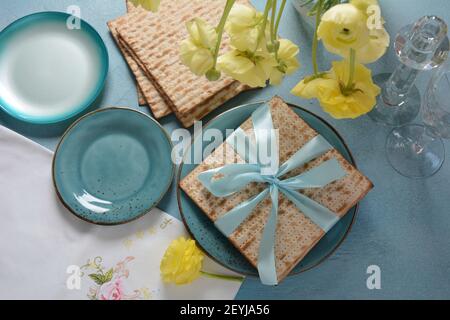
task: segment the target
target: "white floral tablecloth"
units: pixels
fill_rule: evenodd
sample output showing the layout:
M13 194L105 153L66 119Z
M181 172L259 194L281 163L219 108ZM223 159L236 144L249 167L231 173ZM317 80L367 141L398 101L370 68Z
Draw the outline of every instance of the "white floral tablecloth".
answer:
M107 227L90 224L77 218L65 209L58 200L53 186L51 173L52 155L50 151L4 127L0 127L0 299L215 299L233 299L242 282L210 278L202 276L190 285L178 286L163 283L160 276L159 265L166 248L172 240L186 234L183 223L158 209L154 209L145 216L135 221L124 225ZM221 274L232 274L205 256L204 271Z

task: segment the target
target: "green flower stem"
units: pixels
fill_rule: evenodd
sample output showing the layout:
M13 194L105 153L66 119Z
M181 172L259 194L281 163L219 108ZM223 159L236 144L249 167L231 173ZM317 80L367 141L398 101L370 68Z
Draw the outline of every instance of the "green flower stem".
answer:
M275 27L274 30L275 37L276 36L278 35L278 31L281 18L284 11L285 6L286 4L286 0L282 0L278 14L276 21Z
M277 0L272 0L271 17L270 23L271 39L273 45L276 39L276 35L274 27L275 23L276 12L277 8Z
M352 90L354 86L353 84L355 71L356 61L356 53L355 49L351 48L350 50L349 69L349 77L347 85L345 89L347 89L344 91L350 91Z
M212 278L218 279L232 281L241 282L245 279L243 277L237 276L222 275L206 272L204 271L200 271L201 274L207 277Z
M314 76L317 77L319 76L319 70L317 60L318 35L317 37L317 35L321 17L323 5L323 0L319 0L317 4L316 18L315 25L315 29L312 47L312 61L314 73Z
M272 7L272 0L267 0L264 11L262 23L260 28L256 45L256 47L253 52L253 54L255 53L259 46L260 41L264 38L269 12Z
M231 10L236 0L227 0L224 11L218 26L217 25L216 31L218 35L217 40L216 46L214 50L214 64L212 69L214 70L216 66L222 40L225 24Z
M276 45L277 35L275 32L275 23L277 7L277 0L272 0L271 18L270 23L270 35L272 48L274 51L274 55L276 60L278 61L278 48Z

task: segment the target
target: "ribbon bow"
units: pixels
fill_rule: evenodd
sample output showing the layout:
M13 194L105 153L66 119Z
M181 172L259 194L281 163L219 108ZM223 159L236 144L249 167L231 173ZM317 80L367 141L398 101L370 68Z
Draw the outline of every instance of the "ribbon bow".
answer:
M252 182L267 183L267 188L257 195L241 203L215 221L215 225L224 235L228 236L234 232L239 226L252 212L258 204L269 195L272 203L271 212L264 228L259 248L257 268L262 283L268 285L278 285L275 263L275 241L278 210L278 196L281 191L306 216L310 219L325 232L329 231L340 218L330 210L297 191L306 188L321 188L332 182L343 178L346 174L336 159L331 159L308 171L282 181L282 177L289 172L329 151L332 147L322 136L318 135L307 143L282 165L278 167L278 145L273 133L273 124L269 106L265 104L257 109L252 115L252 119L256 141L256 149L242 129L239 128L226 140L247 163L231 164L203 172L198 177L199 181L216 197L226 197L238 192ZM260 163L257 150L274 142L275 150L272 159L276 165L274 174L261 174L265 166Z

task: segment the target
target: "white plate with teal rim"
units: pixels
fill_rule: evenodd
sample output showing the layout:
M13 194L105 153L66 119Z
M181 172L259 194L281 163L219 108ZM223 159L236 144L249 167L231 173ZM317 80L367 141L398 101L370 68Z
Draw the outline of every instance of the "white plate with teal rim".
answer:
M177 193L179 210L188 231L202 249L212 258L225 267L242 274L253 276L258 276L257 271L231 243L214 225L195 203L179 188L179 182L185 177L197 166L192 158L182 163L179 168L177 180L178 184ZM333 253L339 246L345 238L350 230L358 211L358 205L356 205L333 227L291 272L291 275L301 273L318 265ZM300 107L290 104L291 109L304 120L342 154L344 158L356 167L354 160L344 141L337 131L323 119ZM212 120L204 126L203 131L214 128L220 130L224 136L227 129L236 129L263 103L254 103L237 107L223 113ZM195 141L191 145L202 145L204 150L208 144L209 139L199 136L194 139L202 139L202 141ZM194 154L187 150L186 155Z
M171 158L172 144L167 133L156 120L136 110L124 108L107 108L91 112L77 120L65 133L57 147L53 161L53 180L58 196L67 209L83 220L102 225L111 225L122 224L137 219L150 211L161 199L169 188L173 179L175 168Z
M102 39L92 26L80 19L79 28L77 24L69 24L75 17L63 12L40 12L26 16L15 21L0 32L0 108L12 116L23 121L39 124L46 124L59 122L70 118L81 112L91 105L99 95L103 89L108 70L109 59L106 47Z

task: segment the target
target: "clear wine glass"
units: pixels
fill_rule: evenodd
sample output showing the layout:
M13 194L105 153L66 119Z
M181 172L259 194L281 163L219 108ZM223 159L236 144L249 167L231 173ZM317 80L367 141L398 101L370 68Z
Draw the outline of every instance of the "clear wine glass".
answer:
M445 151L442 139L450 139L450 60L448 59L444 64L439 67L433 76L425 93L422 105L422 116L424 123L423 125L418 124L408 125L393 129L386 141L386 150L388 159L390 163L396 171L405 176L411 178L424 178L432 176L441 168L445 158Z

